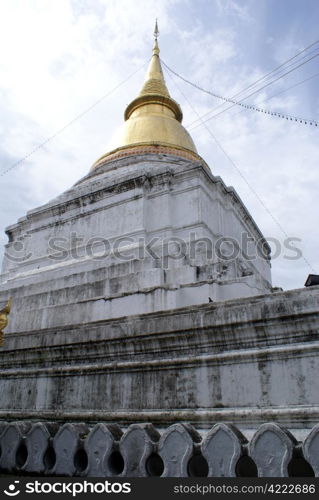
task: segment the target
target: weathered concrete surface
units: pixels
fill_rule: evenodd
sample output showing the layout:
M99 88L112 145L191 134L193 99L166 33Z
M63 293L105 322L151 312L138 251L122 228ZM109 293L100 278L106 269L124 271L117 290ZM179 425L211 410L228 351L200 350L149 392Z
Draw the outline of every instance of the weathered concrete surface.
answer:
M243 445L247 443L247 441L241 433L234 426L221 423L222 424L216 424L207 434L201 447L203 455L206 459L209 467L208 475L214 477L236 477L236 466L243 453Z
M1 445L0 469L10 472L15 469L20 468L23 464L27 456L24 443L24 436L29 431L31 424L27 422L19 422L15 423L9 423L2 427L0 439Z
M119 444L119 449L124 461L124 468L122 474L125 477L144 477L148 476L147 463L147 459L152 456L156 449L156 445L160 438L160 434L154 427L152 424L132 424L123 435Z
M24 443L27 451L26 456L26 461L21 467L22 470L29 473L44 473L50 466L50 449L52 457L52 442L53 436L59 431L59 425L51 423L39 423L32 425L31 429L27 433L24 439Z
M288 477L288 466L293 457L294 446L295 448L297 444L296 439L286 430L273 423L264 423L258 430L252 439L249 446L250 450L249 454L256 463L259 477L278 477L278 471L280 477Z
M188 477L188 464L194 452L195 443L199 443L201 438L197 431L189 424L175 424L166 429L162 435L159 443L158 452L163 461L164 465L163 477Z
M112 475L112 468L110 465L110 458L115 449L115 442L120 440L122 433L120 427L115 424L106 425L102 423L97 423L91 430L85 441L84 447L88 458L88 465L83 474L95 477L103 477Z
M305 458L311 465L314 471L316 476L319 477L319 424L317 424L308 435L306 439L304 440L303 445L303 454Z
M84 424L71 424L67 423L60 428L53 439L53 447L55 451L56 460L51 470L52 474L57 475L62 475L73 476L77 472L83 472L87 467L87 456L84 450L84 440L87 436L89 432L88 427ZM82 452L84 455L84 465L82 462Z
M6 335L0 358L0 418L5 419L33 418L90 421L127 422L151 421L163 424L184 421L210 426L214 421L234 422L243 427L253 428L259 423L272 420L294 428L311 428L319 419L319 380L314 375L319 370L318 313L319 286L303 289L149 314L75 325L71 327L46 329L23 333L11 333Z

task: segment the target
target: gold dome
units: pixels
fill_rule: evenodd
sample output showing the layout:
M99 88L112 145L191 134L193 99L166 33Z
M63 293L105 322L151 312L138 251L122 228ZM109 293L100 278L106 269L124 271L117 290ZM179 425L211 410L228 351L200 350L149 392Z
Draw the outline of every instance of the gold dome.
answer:
M171 98L166 85L159 56L159 49L157 39L158 31L156 25L155 34L155 40L152 57L149 66L144 84L139 94L127 107L124 114L125 122L123 127L122 138L118 148L104 155L94 164L92 169L113 159L129 155L149 152L174 154L188 158L199 159L193 140L181 123L183 116L180 106L175 100Z

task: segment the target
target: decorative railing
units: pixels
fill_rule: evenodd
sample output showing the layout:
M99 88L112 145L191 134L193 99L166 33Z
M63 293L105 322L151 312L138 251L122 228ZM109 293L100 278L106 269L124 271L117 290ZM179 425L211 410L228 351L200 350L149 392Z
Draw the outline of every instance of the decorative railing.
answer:
M210 430L198 432L192 425L183 423L175 424L160 432L151 424L132 424L123 431L117 424L98 423L93 428L81 423L42 423L22 422L0 423L0 472L25 474L103 477L145 477L150 476L173 477L236 477L288 477L319 476L319 423L310 431L301 443L287 430L276 423L265 423L258 428L249 442L234 425L221 423L214 425Z

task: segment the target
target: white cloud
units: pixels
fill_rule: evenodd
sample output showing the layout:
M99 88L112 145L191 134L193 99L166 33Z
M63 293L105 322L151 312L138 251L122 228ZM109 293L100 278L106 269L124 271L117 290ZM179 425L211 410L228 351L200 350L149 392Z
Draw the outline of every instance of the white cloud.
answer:
M237 2L233 0L217 0L216 3L217 8L218 6L218 10L221 15L232 15L238 17L243 20L248 21L249 21L253 18L252 17L249 12L248 5L249 4L243 5L243 3Z

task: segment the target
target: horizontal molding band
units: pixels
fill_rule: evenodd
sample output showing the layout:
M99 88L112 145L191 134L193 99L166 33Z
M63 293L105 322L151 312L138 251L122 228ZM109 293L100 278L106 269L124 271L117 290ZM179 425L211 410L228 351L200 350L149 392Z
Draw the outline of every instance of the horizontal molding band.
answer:
M169 358L158 360L145 360L133 361L111 362L95 364L79 364L75 366L61 366L48 368L16 369L0 370L0 377L11 378L18 378L32 376L80 376L84 373L89 374L110 372L111 373L135 371L145 371L149 369L168 370L172 366L182 366L189 367L201 365L203 366L220 365L223 361L236 364L250 361L254 363L263 359L264 356L268 362L270 354L275 359L287 359L287 357L295 357L316 356L319 349L319 342L313 342L309 343L301 343L297 345L292 345L259 349L247 349L240 351L236 351L217 353L206 355Z
M113 330L119 328L123 332L124 325L129 325L125 335L135 337L138 331L145 331L145 323L148 330L143 336L161 334L193 331L197 329L204 330L219 328L245 328L250 327L255 329L258 325L265 327L265 325L281 324L283 320L287 321L292 324L297 320L311 321L313 319L316 323L318 319L318 308L313 305L313 309L299 309L294 312L287 310L279 316L277 312L269 310L267 319L262 315L260 309L260 303L266 296L250 297L243 299L237 299L209 304L203 304L164 311L159 311L132 316L129 321L124 317L100 320L89 323L84 323L72 325L59 325L39 330L32 330L25 332L7 333L8 338L13 335L14 340L25 337L42 336L65 333L69 337L72 333L87 330L91 331L101 327ZM255 309L256 316L247 317L247 315L237 311L238 307L242 310L245 305L248 311ZM278 300L275 295L266 295L269 306ZM291 298L287 292L282 292L284 298L294 299L294 293ZM102 296L90 300L103 300ZM159 325L162 320L164 329ZM150 325L154 325L154 329L150 329ZM228 313L224 312L227 306Z
M194 333L169 333L159 334L155 340L149 336L140 335L133 338L121 337L107 340L107 345L105 339L82 341L73 344L36 346L36 347L3 351L7 354L0 359L0 371L12 368L18 369L22 366L36 367L40 358L43 363L44 358L48 367L53 367L63 360L65 363L86 364L91 360L99 363L113 361L122 362L133 357L137 360L163 358L163 351L171 357L177 353L179 357L186 357L197 351L199 357L208 352L216 354L227 351L242 350L244 345L245 350L258 348L259 353L264 348L272 349L279 345L299 345L307 342L304 332L299 332L289 339L283 334L271 337L263 341L250 337L228 340L225 348L225 341L214 339L214 330L211 337L207 339ZM180 340L184 341L184 345L180 347ZM187 341L185 344L185 335L187 335ZM170 342L169 349L166 345Z

